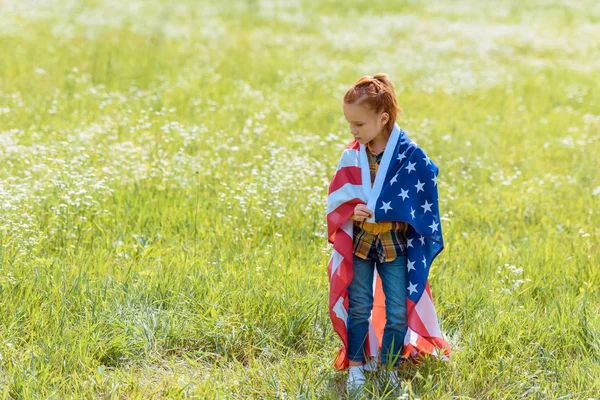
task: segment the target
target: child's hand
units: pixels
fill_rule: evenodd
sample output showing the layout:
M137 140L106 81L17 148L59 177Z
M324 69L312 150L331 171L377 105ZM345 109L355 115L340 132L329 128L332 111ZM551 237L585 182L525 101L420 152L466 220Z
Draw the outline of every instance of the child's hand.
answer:
M372 211L366 208L367 207L363 204L357 204L354 210L354 214L352 217L353 220L359 222L364 220L367 218L372 216Z

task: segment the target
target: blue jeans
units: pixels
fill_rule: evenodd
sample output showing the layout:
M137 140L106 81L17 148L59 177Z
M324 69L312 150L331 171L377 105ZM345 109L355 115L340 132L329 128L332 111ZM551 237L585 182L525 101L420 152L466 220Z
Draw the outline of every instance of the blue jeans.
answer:
M350 361L361 362L365 360L364 347L368 330L369 319L373 305L373 282L375 265L380 276L385 297L386 319L382 341L382 345L380 357L381 363L396 366L400 364L404 338L408 327L406 314L407 278L407 262L405 253L401 253L392 261L383 263L369 259L363 259L353 254L353 267L354 275L348 288L349 306L347 321L348 339L348 357Z

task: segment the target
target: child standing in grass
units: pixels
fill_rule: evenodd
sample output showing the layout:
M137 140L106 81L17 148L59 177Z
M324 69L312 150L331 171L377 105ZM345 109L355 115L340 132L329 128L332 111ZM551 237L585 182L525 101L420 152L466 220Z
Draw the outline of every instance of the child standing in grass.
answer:
M398 106L393 86L387 74L361 77L344 95L342 103L343 112L354 140L346 147L329 188L327 217L329 242L333 244L334 250L328 266L330 282L330 318L343 343L334 365L339 369L349 368L347 384L349 390L361 388L365 382L364 369L375 369L377 357L385 366L385 372L393 386L399 384L397 369L401 362L409 357L425 353L437 355L437 349L443 348L445 354L449 356L449 346L441 339L427 280L429 266L443 246L437 201L437 167L396 123L396 116L401 110Z

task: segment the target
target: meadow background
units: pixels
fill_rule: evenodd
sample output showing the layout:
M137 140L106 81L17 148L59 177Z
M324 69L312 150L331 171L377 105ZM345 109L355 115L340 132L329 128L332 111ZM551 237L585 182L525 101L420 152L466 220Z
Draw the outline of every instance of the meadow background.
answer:
M341 343L329 321L325 207L328 184L350 135L340 107L341 95L359 76L388 72L404 111L398 122L440 167L439 192L446 247L431 268L430 282L443 336L453 347L450 363L432 360L403 372L404 398L434 399L529 398L577 399L600 398L600 161L600 3L594 0L460 1L337 1L329 0L233 1L1 0L0 7L0 392L1 398L203 398L344 398L346 374L333 370L332 361ZM366 387L374 398L399 397L375 380Z

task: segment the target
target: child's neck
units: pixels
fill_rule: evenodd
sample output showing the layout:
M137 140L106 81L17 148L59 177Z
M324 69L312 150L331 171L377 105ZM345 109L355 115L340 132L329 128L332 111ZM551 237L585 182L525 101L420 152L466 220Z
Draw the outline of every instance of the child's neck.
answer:
M390 134L384 130L368 143L371 149L377 154L378 154L382 151L384 151L388 141Z

